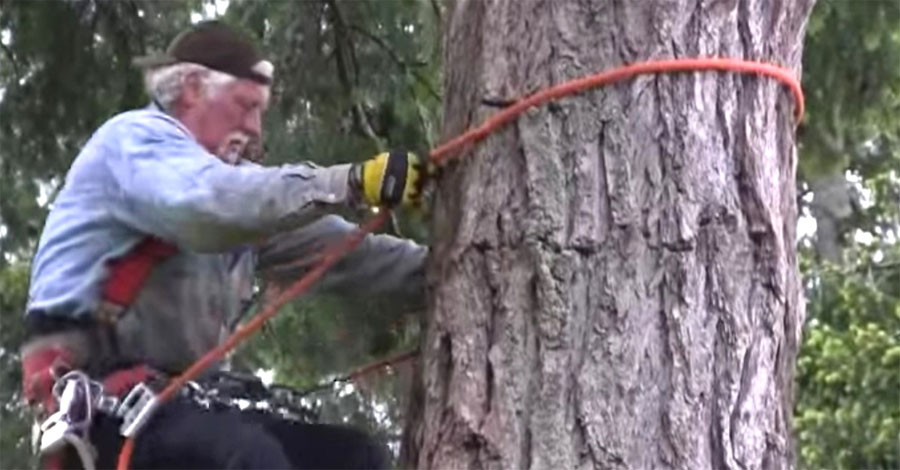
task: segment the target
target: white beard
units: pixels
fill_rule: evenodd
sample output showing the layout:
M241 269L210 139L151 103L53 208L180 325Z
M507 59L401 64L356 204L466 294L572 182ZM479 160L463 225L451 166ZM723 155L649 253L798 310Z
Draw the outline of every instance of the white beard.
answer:
M239 132L234 132L226 137L215 153L221 160L230 165L237 165L241 161L249 143L250 139L246 134Z
M230 165L234 166L238 164L242 158L241 156L242 152L238 151L226 151L228 152L220 153L217 155L221 160Z

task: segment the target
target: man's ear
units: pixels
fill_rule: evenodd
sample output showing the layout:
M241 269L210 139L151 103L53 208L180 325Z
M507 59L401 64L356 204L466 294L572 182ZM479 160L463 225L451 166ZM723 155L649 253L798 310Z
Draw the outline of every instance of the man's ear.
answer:
M181 105L185 108L192 108L200 103L205 95L204 85L201 74L198 72L194 72L186 75L184 78L183 88L181 96Z

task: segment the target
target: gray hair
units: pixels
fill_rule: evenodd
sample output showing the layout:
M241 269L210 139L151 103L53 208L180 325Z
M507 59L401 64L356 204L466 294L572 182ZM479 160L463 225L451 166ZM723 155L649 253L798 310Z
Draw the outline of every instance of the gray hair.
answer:
M181 96L185 79L190 75L195 73L199 74L207 96L211 97L220 92L222 88L237 79L234 76L193 63L185 62L180 62L175 64L158 67L147 70L144 74L144 81L146 90L150 97L167 113L172 113L174 105Z

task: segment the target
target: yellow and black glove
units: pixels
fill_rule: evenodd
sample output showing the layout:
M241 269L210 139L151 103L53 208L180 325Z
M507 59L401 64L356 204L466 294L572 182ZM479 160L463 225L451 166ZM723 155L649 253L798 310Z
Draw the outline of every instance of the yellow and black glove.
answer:
M392 207L398 205L417 207L421 202L423 187L429 172L426 165L414 153L403 151L392 151L380 154L360 164L354 165L351 175L351 184L364 202L371 206L383 206Z

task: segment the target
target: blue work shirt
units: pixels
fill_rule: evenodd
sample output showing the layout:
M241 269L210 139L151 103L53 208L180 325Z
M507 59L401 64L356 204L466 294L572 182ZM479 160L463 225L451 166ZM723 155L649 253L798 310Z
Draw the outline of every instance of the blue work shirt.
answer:
M125 112L109 120L94 133L74 162L48 216L32 266L28 313L38 312L50 316L83 317L94 314L100 302L101 288L108 275L107 262L128 252L149 234L178 245L179 253L156 267L133 305L115 328L124 360L140 360L165 370L180 370L223 339L251 295L253 275L263 272L279 283L293 280L310 268L325 245L339 240L356 227L342 218L324 213L349 201L348 165L320 167L307 163L268 168L249 162L230 166L204 149L178 120L154 108ZM382 235L371 235L322 279L321 287L353 289L360 292L421 290L425 248L409 241Z

